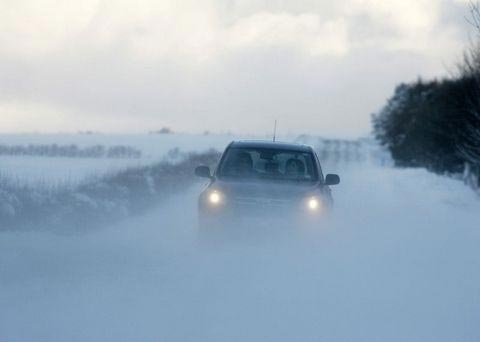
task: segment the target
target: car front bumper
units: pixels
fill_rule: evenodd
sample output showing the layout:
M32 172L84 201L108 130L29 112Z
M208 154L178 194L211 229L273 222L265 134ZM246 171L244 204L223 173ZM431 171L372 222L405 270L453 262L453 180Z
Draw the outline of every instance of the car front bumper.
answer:
M229 227L251 225L258 225L287 226L294 227L302 225L315 225L320 224L325 218L330 210L324 203L314 210L308 208L303 201L296 201L279 199L261 198L235 198L227 203L223 203L218 205L213 205L205 201L200 200L199 205L199 221L201 226L205 228L219 226L228 228Z

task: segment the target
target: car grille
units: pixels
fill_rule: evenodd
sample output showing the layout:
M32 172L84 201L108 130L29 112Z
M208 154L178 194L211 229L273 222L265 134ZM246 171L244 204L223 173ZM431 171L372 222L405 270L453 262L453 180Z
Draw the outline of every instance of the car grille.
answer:
M254 208L255 207L274 207L279 208L288 207L292 204L290 200L281 199L277 199L258 197L235 197L232 201L235 206L250 207Z

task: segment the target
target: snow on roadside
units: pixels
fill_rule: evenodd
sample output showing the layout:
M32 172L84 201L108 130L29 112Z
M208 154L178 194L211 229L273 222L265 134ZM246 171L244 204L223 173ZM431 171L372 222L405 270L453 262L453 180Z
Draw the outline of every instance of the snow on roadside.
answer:
M127 169L91 179L74 186L62 187L30 187L5 179L0 178L0 229L19 230L34 230L43 229L63 231L84 231L105 223L115 221L131 214L140 212L175 192L188 188L194 181L193 169L199 164L213 165L217 160L220 154L213 150L201 153L195 153L181 154L175 162L164 161L147 166L137 167Z
M253 233L247 240L208 245L196 245L195 216L197 188L172 196L159 208L103 230L80 236L60 236L51 234L4 232L0 241L0 340L13 341L231 341L305 341L472 342L480 340L478 325L480 275L479 231L480 204L472 192L459 181L434 175L421 169L399 169L353 164L348 167L337 166L343 183L333 188L337 207L331 223L306 236L293 234L283 237L274 233L263 235Z

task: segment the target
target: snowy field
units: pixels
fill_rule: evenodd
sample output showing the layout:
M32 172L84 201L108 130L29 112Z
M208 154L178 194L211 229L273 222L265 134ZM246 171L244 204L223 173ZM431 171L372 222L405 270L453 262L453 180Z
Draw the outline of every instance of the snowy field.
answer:
M263 139L267 137L257 136L237 136L225 134L196 135L191 134L52 134L5 134L0 136L0 145L18 146L39 145L50 145L55 144L63 146L75 145L82 149L98 145L109 147L120 145L133 147L142 152L141 158L84 158L0 155L0 175L17 181L21 184L28 184L33 186L37 184L74 185L83 180L93 177L115 172L130 167L149 165L164 159L169 159L169 152L174 149L185 152L201 152L212 148L222 151L230 141L238 139ZM317 146L318 138L308 137L299 139L293 135L284 135L277 138L283 141L297 141Z
M240 238L208 243L198 240L195 221L196 200L201 184L187 192L179 194L149 213L93 233L64 236L47 233L24 233L2 232L0 239L0 341L301 341L476 342L480 340L480 201L473 192L458 181L436 176L421 170L400 170L363 163L330 165L326 172L340 173L343 182L334 188L336 211L330 221L316 231L300 232L293 226L287 233L261 227Z
M82 148L100 145L108 147L118 145L132 146L142 151L142 157L138 159L88 158L48 157L26 156L0 156L0 175L15 179L22 183L35 184L39 183L46 184L74 184L87 178L117 171L125 168L151 164L167 157L168 152L172 149L177 148L181 151L203 151L212 147L220 149L236 137L227 135L159 134L131 134L127 135L113 134L19 134L12 134L8 135L0 135L0 144L11 145L48 145L52 144L65 145L75 145Z

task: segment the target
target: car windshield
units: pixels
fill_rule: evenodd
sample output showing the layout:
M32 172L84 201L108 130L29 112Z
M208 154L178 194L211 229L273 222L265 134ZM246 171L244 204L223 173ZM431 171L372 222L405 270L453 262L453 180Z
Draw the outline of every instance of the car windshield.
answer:
M284 150L264 148L250 148L232 148L228 149L219 168L218 175L221 178L258 179L268 179L286 181L297 181L312 182L318 180L318 173L316 169L313 153L290 150Z

